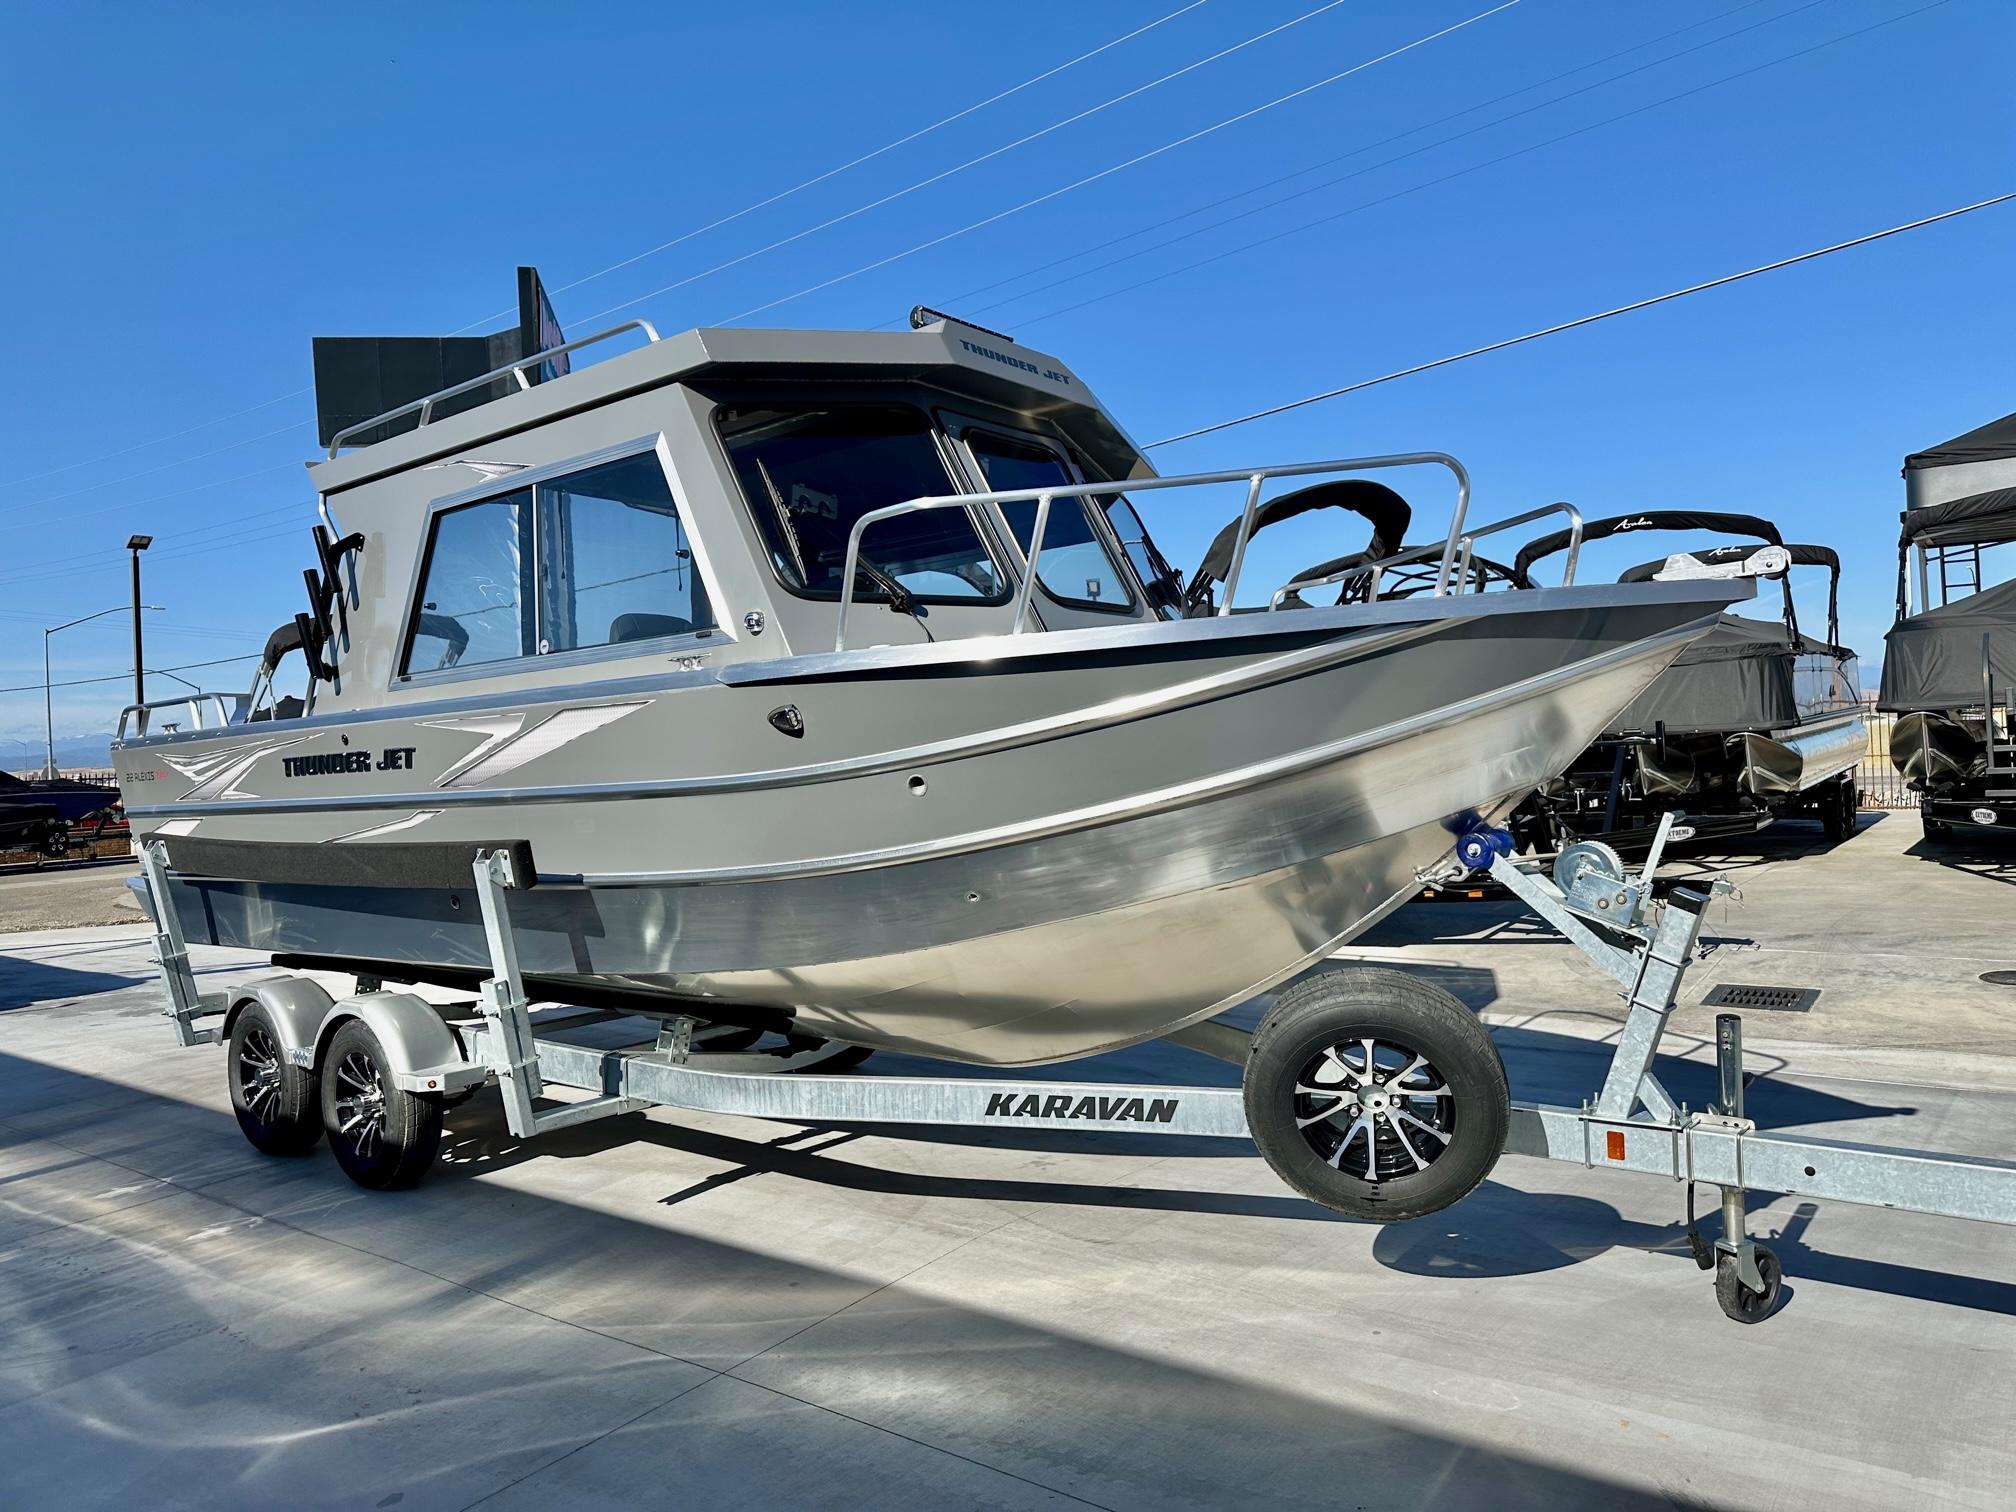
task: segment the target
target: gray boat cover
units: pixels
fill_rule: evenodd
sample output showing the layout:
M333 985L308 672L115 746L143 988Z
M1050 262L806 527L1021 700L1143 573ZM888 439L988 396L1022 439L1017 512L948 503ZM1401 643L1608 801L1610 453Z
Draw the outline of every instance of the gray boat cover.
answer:
M2002 488L1904 511L1900 548L1920 543L1927 546L1989 544L2016 538L2016 488Z
M1804 639L1796 644L1786 626L1723 614L1714 629L1698 641L1615 718L1606 734L1651 733L1662 721L1669 734L1776 729L1799 722L1794 673L1798 653L1830 650L1822 643Z
M1956 465L2016 457L2016 413L2000 418L1950 440L1907 457L1904 464L1906 472Z
M1987 638L1998 703L2016 684L2016 578L1941 607L1898 621L1888 633L1878 708L1886 711L1941 710L1980 704L1983 696L1983 636Z

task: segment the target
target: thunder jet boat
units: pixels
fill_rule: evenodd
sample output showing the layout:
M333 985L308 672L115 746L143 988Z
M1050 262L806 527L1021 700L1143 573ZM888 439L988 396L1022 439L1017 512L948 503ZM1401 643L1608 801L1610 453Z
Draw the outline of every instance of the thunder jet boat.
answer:
M528 984L554 1002L595 1002L991 1065L1059 1061L1165 1034L1247 999L1323 958L1409 896L1460 842L1555 776L1750 586L1721 578L1459 594L1474 540L1467 475L1453 458L1428 452L1161 477L1075 373L1053 356L925 311L907 332L697 330L663 340L641 323L534 355L543 363L633 328L645 342L617 356L519 388L449 414L434 394L350 429L378 438L311 466L322 509L306 610L272 639L252 693L179 699L172 733L156 704L129 709L114 753L139 843L164 841L175 905L195 938L399 981L470 982L489 958L470 891L427 858L510 841L536 860L538 886L513 897L513 925ZM1396 599L1230 613L1246 545L1270 488L1403 469L1448 473L1457 495L1429 591ZM1136 509L1168 489L1243 493L1219 613L1191 618ZM272 700L277 663L299 655L310 670L304 706Z
M1649 845L1664 814L1676 814L1676 839L1755 832L1783 817L1817 817L1830 841L1852 834L1858 803L1855 769L1866 748L1854 652L1838 644L1839 557L1830 547L1784 543L1776 525L1757 516L1702 511L1645 511L1589 522L1581 537L1585 543L1641 531L1710 531L1765 542L1765 546L1729 544L1663 558L1627 569L1620 583L1694 579L1723 575L1777 577L1782 591L1782 619L1777 623L1727 613L1605 727L1600 737L1521 811L1514 831L1539 849L1593 837L1627 852ZM1795 566L1819 566L1828 572L1827 636L1817 641L1799 628L1788 571ZM1569 546L1567 531L1530 541L1515 557L1514 574L1524 579L1538 561Z
M2016 686L2016 578L1996 583L1986 552L2016 541L2016 415L2009 415L1905 460L1907 500L1899 543L1898 617L1887 638L1879 708L1896 714L1888 748L1894 765L1921 795L1921 819L1927 839L1948 839L1955 824L2016 829L2016 716L2012 716L2011 688ZM1916 613L1912 612L1910 561L1916 551Z

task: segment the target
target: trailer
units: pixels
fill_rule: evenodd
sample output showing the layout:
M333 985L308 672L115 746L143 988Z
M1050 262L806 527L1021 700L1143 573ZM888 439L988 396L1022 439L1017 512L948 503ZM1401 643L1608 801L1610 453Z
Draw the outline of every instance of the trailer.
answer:
M1214 1021L1175 1031L1171 1042L1247 1067L1243 1087L834 1074L866 1056L862 1047L783 1035L768 1049L750 1029L677 1014L645 1020L621 1000L537 1006L513 936L511 898L537 880L529 846L519 841L430 847L433 865L464 867L483 922L488 965L466 972L475 1002L447 1008L387 987L376 963L276 957L276 964L354 969L358 990L341 1000L298 971L259 978L220 993L199 992L174 900L169 842L154 837L141 846L141 864L172 1032L182 1047L229 1041L243 1021L267 1038L235 1061L232 1102L255 1145L279 1153L313 1144L300 1105L305 1088L322 1087L325 1115L349 1134L338 1155L393 1151L390 1162L345 1161L345 1171L369 1187L408 1185L423 1173L435 1149L401 1122L429 1118L437 1140L442 1109L496 1086L511 1133L521 1139L660 1106L818 1125L882 1124L1042 1129L1254 1139L1277 1172L1282 1171L1254 1085L1255 1037ZM1475 826L1460 838L1456 858L1516 896L1618 983L1628 1009L1602 1084L1578 1106L1508 1102L1502 1153L1662 1178L1684 1188L1688 1241L1726 1316L1747 1324L1769 1316L1781 1295L1779 1259L1746 1231L1747 1195L1754 1190L1999 1223L2016 1223L2016 1164L1761 1130L1747 1114L1740 1015L1717 1015L1718 1103L1691 1111L1663 1089L1652 1069L1712 896L1730 891L1727 882L1653 890L1652 877L1672 825L1669 817L1635 874L1600 842L1577 843L1546 867L1515 856L1507 833ZM1325 1090L1369 1121L1401 1097L1398 1078L1366 1078ZM1402 973L1345 967L1345 973L1398 995L1438 994L1455 1013L1469 1015L1451 995ZM1695 1223L1695 1188L1719 1190L1720 1233L1710 1240ZM616 1046L574 1043L567 1036L591 1028ZM580 1101L551 1101L549 1087L587 1092ZM1378 1219L1417 1215L1401 1210L1357 1213Z

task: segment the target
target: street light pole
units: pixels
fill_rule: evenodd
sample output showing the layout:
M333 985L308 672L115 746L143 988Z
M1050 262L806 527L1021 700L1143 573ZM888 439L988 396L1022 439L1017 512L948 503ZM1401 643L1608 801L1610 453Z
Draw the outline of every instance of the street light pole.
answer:
M151 546L153 537L136 533L128 539L127 548L131 554L131 592L134 682L134 703L139 704L146 702L143 657L140 553Z
M49 641L51 636L59 631L113 614L125 613L128 606L120 605L44 629L45 753L44 780L54 780L58 775L54 754L53 729L53 704ZM163 606L139 605L139 609L160 613Z

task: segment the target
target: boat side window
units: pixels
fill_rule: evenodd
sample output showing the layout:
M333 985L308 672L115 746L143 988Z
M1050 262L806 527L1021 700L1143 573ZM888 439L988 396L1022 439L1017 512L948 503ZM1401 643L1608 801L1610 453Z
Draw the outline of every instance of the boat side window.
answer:
M539 650L544 653L662 638L712 628L716 621L695 563L692 547L656 454L643 453L537 485L542 595Z
M723 443L777 573L786 586L809 597L838 598L850 533L857 520L872 510L913 499L961 492L948 474L930 423L922 413L900 405L732 408L719 415ZM922 602L1005 602L1005 577L992 559L967 509L945 508L899 516L869 527L860 550L869 561ZM862 600L887 597L863 576L854 587Z
M529 489L508 496L443 511L434 517L419 598L402 670L407 673L429 672L531 655L534 649L534 626L530 615L533 512Z
M1050 596L1070 605L1126 612L1133 607L1133 595L1122 571L1109 554L1094 523L1094 500L1065 498L1052 501L1037 567L1038 581ZM1078 482L1061 456L1037 443L975 428L964 436L990 491L1005 492ZM1025 557L1032 542L1037 502L1033 500L1007 503L999 507Z

